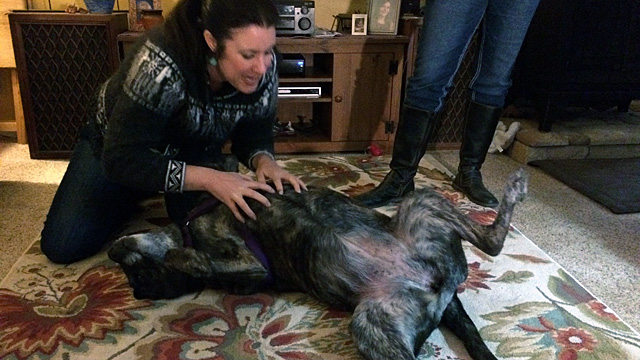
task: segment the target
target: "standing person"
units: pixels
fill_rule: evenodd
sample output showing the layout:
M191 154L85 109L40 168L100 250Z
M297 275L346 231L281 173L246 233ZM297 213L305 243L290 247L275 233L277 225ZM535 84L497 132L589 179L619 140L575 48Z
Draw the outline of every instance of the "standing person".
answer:
M395 31L395 21L391 13L391 8L392 4L390 0L383 0L377 8L377 11L375 15L372 19L373 20L369 26L371 31L385 31L383 32Z
M493 207L498 206L498 200L484 186L480 171L498 123L511 82L510 78L512 69L539 0L428 0L424 10L424 22L418 47L414 74L409 80L395 140L390 166L391 170L379 186L371 191L355 197L358 202L370 207L382 206L414 190L414 179L420 159L424 155L439 113L443 107L446 96L459 66L478 26L482 26L480 45L475 65L475 73L470 84L470 104L467 112L457 174L452 186L463 193L472 201L482 206Z
M276 110L277 82L275 47L278 12L270 0L181 0L163 24L145 34L135 45L116 73L99 88L88 111L88 123L84 128L48 214L42 234L41 249L48 258L57 263L69 263L94 255L129 218L140 200L164 191L169 218L176 223L182 222L204 193L208 193L230 208L238 219L256 218L244 198L252 198L266 206L271 205L259 191L274 191L265 181L271 180L280 193L285 181L291 183L296 191L306 188L303 182L277 165L273 156L273 126ZM217 171L207 165L223 162L222 147L228 139L232 143L231 152L256 174L257 179L234 172Z

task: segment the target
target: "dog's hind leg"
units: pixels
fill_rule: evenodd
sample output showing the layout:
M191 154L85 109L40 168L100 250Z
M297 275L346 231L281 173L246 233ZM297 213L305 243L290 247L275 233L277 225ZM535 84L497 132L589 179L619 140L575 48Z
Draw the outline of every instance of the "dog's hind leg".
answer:
M414 327L411 321L407 324L403 323L404 317L400 317L388 311L391 305L382 301L372 300L365 300L356 306L350 325L350 331L357 347L363 357L368 360L388 359L401 360L415 360L413 343L407 334L413 332Z
M495 221L488 227L482 227L471 236L464 238L484 252L490 255L494 256L499 254L503 247L505 239L510 227L510 223L514 207L519 202L523 200L527 192L528 178L523 169L518 169L510 178L504 191L503 199L500 203Z
M454 294L453 298L446 308L441 319L440 323L453 332L463 343L468 353L472 356L474 360L498 360L488 348L479 333L475 325L465 310L457 295Z
M424 342L439 324L443 312L447 305L447 291L440 288L440 281L436 279L420 286L406 279L398 279L376 287L370 287L368 295L362 295L359 302L354 311L350 327L353 339L361 354L368 360L388 359L413 360L418 356Z
M501 251L503 247L505 239L510 227L510 223L514 207L519 202L523 200L527 192L528 180L523 168L511 175L504 192L503 198L498 209L496 218L491 225L485 226L478 224L462 213L458 217L457 221L450 222L460 236L484 252L492 256L498 255Z

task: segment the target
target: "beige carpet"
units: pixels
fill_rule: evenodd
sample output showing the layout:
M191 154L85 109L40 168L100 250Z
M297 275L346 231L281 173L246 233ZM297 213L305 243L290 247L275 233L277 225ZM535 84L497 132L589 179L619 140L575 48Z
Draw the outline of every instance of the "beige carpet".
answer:
M0 141L0 244L3 244L3 250L0 254L0 278L5 277L10 267L40 233L50 204L58 184L67 166L67 161L53 160L42 160L34 161L30 160L27 145L19 145L4 141Z

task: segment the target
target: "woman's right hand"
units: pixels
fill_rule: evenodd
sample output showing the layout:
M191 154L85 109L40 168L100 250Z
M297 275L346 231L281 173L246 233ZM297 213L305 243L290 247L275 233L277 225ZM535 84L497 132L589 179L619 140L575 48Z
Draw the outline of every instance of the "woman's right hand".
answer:
M210 193L227 206L238 220L244 223L245 221L243 214L254 220L256 216L247 203L245 198L250 198L254 199L266 207L270 206L269 200L258 191L260 190L272 193L276 192L273 188L267 184L256 181L249 176L234 172L227 172L215 170L210 168L188 165L186 171L185 186L185 190L202 190Z

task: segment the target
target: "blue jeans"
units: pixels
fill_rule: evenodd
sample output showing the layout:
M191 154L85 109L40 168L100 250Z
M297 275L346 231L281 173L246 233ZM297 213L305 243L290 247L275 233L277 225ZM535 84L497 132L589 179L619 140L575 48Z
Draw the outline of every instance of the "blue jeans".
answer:
M65 174L55 195L41 234L41 251L53 262L67 264L86 258L100 251L116 232L123 229L124 224L131 218L141 200L156 195L156 192L145 191L128 187L109 181L106 176L99 155L96 155L90 140L92 133L86 127L83 131L84 135L76 145ZM180 223L185 217L188 211L194 207L201 198L203 192L190 192L179 194L165 194L166 207L171 221Z
M131 216L135 210L139 201L154 194L126 187L107 180L100 159L96 157L87 139L81 139L76 146L65 174L55 195L41 234L41 251L53 262L66 264L86 258L98 252L116 231L121 229L123 225Z
M477 28L482 23L482 35L474 73L470 86L472 100L478 103L495 107L503 107L508 90L511 85L511 72L530 23L540 0L428 0L424 10L424 22L418 47L414 75L408 80L405 105L428 111L440 111L444 105L445 98Z

